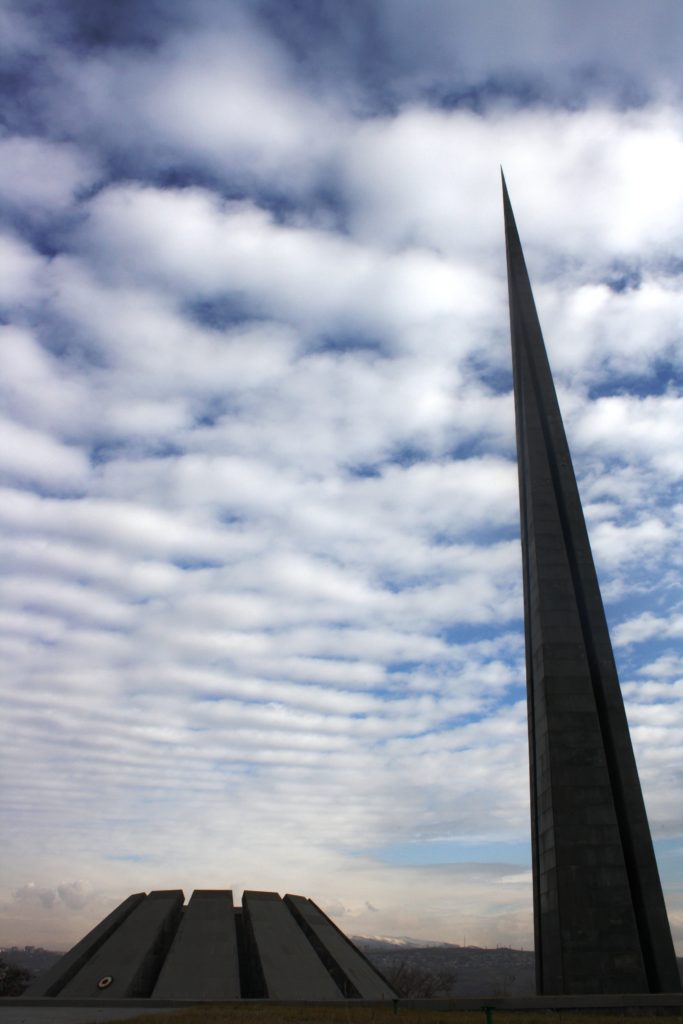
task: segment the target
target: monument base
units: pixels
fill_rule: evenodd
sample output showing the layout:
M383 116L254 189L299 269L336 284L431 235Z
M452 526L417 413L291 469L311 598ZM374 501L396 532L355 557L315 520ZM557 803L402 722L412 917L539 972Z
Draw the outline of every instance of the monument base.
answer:
M310 898L269 892L245 891L241 907L234 907L231 890L195 890L187 907L181 889L131 895L26 990L22 999L46 997L65 1002L84 1000L102 1002L124 999L223 1001L261 999L332 1002L344 999L393 1000L397 994L367 959Z

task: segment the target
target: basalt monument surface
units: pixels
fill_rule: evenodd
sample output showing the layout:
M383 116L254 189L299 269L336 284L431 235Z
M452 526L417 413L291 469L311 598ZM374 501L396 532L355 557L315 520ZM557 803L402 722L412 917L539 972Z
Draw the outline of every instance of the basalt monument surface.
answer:
M533 885L537 988L539 994L678 992L681 985L637 769L598 582L562 419L509 196L503 179L503 189L520 499L530 764Z
M329 1001L363 998L373 1000L395 999L396 993L367 959L312 901L301 896L255 891L244 892L241 907L235 907L231 890L196 890L186 907L181 890L165 890L131 895L28 988L25 998L54 998L62 1002L110 1005L115 1000L187 1001L210 1002L246 999Z

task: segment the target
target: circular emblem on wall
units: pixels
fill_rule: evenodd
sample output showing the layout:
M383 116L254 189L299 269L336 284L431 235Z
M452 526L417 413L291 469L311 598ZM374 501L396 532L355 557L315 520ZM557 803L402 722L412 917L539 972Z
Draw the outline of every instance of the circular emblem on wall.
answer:
M97 986L100 989L106 989L112 984L113 980L113 976L104 976L98 981Z

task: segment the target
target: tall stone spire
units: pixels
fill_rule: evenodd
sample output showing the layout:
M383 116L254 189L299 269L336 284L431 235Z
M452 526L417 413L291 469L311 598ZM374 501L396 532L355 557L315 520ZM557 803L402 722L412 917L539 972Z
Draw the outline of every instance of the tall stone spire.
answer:
M642 794L597 578L565 432L509 196L503 178L503 190L518 459L523 570L530 766L534 913L538 994L680 991L680 981Z

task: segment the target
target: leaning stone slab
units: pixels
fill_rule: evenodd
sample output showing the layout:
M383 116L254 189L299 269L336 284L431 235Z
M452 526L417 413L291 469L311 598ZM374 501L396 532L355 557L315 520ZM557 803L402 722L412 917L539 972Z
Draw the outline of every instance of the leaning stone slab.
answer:
M142 900L60 993L60 997L72 999L89 998L104 999L149 996L178 924L184 899L182 890L152 892Z
M277 893L245 891L243 897L243 910L247 940L250 946L250 955L258 959L265 997L282 1000L340 1000L342 994L288 908Z
M37 977L24 992L24 997L29 998L56 996L64 987L81 969L96 952L145 898L144 892L129 896L69 951L47 970Z
M349 997L378 1000L385 999L397 999L397 994L362 954L318 907L313 901L302 896L286 895L284 900L344 994Z
M153 999L231 1000L240 998L240 987L235 917L231 890L195 890L187 907L152 994Z

